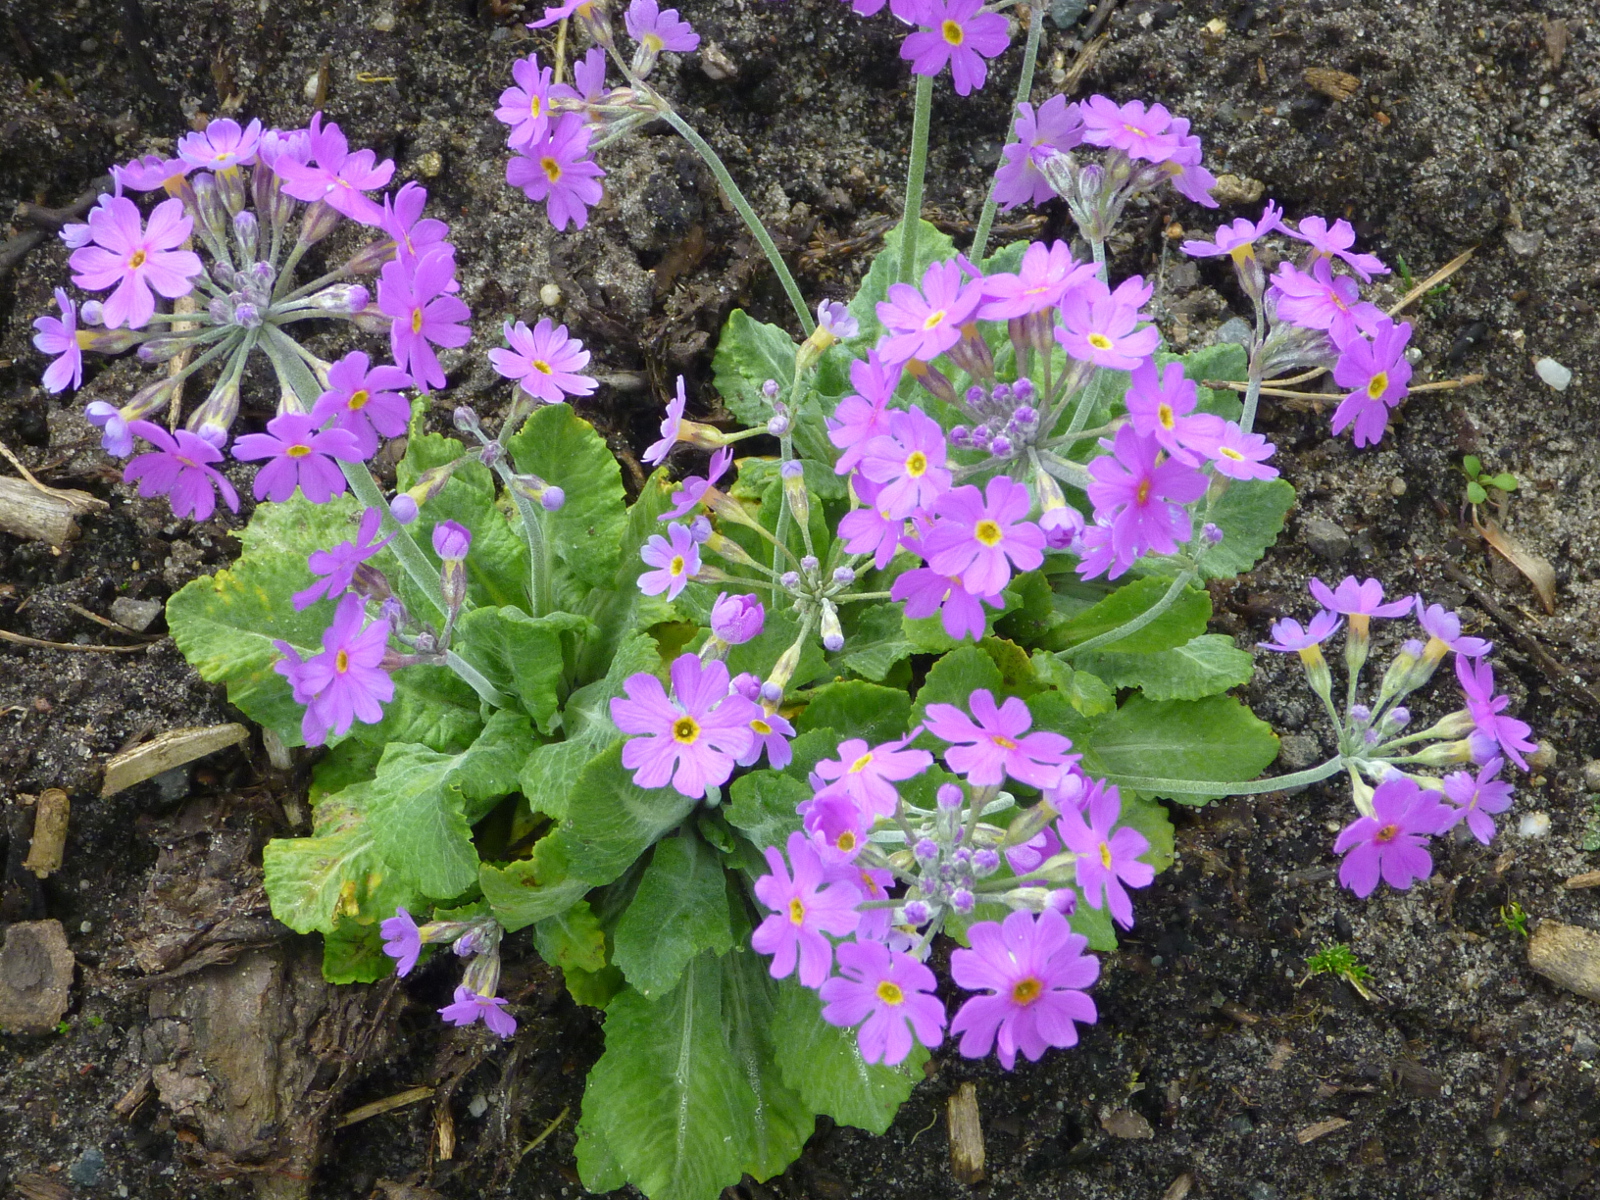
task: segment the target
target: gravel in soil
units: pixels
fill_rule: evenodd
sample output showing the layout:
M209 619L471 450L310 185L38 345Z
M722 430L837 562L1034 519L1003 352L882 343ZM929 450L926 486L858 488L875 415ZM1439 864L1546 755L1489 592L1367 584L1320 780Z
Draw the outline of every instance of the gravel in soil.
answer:
M1597 863L1581 849L1594 803L1582 767L1600 755L1593 680L1600 663L1600 516L1591 483L1599 466L1600 12L1580 2L1530 11L1480 0L1316 0L1284 5L1129 0L1112 11L1080 89L1158 101L1191 118L1237 199L1216 216L1166 197L1133 210L1113 247L1116 272L1155 275L1164 333L1177 348L1202 344L1240 300L1222 270L1175 255L1176 232L1255 211L1260 197L1355 222L1364 246L1422 276L1472 246L1470 265L1413 310L1421 381L1484 373L1484 384L1413 397L1382 447L1362 452L1328 436L1329 404L1265 405L1262 422L1300 499L1279 546L1255 574L1216 591L1218 629L1249 645L1277 615L1305 612L1304 577L1355 572L1462 609L1470 629L1498 641L1498 676L1555 758L1524 785L1500 841L1446 846L1426 884L1361 903L1336 887L1328 845L1348 803L1332 788L1179 812L1178 862L1140 901L1139 921L1096 992L1103 1018L1076 1049L1007 1073L942 1052L886 1138L824 1127L784 1178L743 1188L751 1196L953 1196L943 1106L960 1082L975 1082L987 1146L987 1193L1021 1197L1543 1197L1592 1195L1600 1143L1600 1008L1533 975L1501 907L1595 928L1597 893L1560 884ZM276 773L258 742L101 801L98 774L108 755L157 731L229 719L224 699L161 641L133 655L0 648L0 858L7 864L0 921L60 920L78 964L72 1006L58 1033L0 1038L0 1192L158 1197L304 1193L290 1142L328 1131L329 1115L424 1084L430 1097L328 1135L313 1195L573 1195L571 1119L601 1035L524 946L507 973L525 1028L509 1048L441 1029L431 1013L450 985L435 972L350 1006L296 973L306 949L261 920L252 854L304 819L304 770ZM328 115L427 187L453 229L477 335L446 360L451 402L498 407L506 393L483 359L502 318L556 316L589 344L606 386L582 406L627 464L646 440L673 375L686 372L704 413L715 332L733 304L783 322L785 303L702 166L662 129L606 152L608 198L585 231L558 236L504 181L499 129L489 115L515 56L553 44L502 1L275 4L17 0L0 19L0 202L66 206L114 161L165 148L193 122L228 111L303 124L320 89ZM834 0L686 3L706 48L662 67L666 83L802 261L813 296L845 296L897 208L910 94L888 19L862 22ZM79 397L47 397L28 329L67 274L63 249L49 237L0 273L0 437L49 481L111 501L65 548L0 538L0 627L45 641L133 643L86 621L119 598L156 601L228 560L245 513L191 525L127 489L78 414L86 400L123 398L139 385L137 363L94 366ZM252 1052L205 1061L204 995L253 971L324 1033L253 1052L299 1089L254 1143L223 1128L193 1081L236 1087ZM1016 52L969 101L938 91L928 210L959 234L975 216L1003 136ZM1556 568L1555 613L1459 519L1464 453L1520 479L1503 524ZM1326 745L1293 665L1269 658L1248 690L1250 702L1307 760ZM23 871L32 796L51 786L73 795L66 867L42 883ZM1331 977L1306 978L1305 957L1330 941L1347 941L1370 971L1370 1000ZM1046 28L1038 100L1083 53L1082 24ZM1547 356L1574 373L1558 393L1534 369ZM1068 236L1064 213L1051 206L1037 236ZM1546 814L1546 833L1518 837L1520 817Z

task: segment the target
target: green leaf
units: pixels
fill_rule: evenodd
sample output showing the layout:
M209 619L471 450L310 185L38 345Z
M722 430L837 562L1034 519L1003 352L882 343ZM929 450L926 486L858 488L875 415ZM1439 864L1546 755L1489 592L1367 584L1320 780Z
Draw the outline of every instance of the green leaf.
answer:
M563 821L568 814L570 798L584 770L597 753L580 740L547 744L535 747L529 755L520 774L519 789L526 798L532 811L545 814L557 821Z
M1120 791L1122 803L1121 814L1115 826L1132 828L1144 836L1150 844L1150 849L1138 857L1159 872L1163 872L1171 865L1174 855L1175 831L1165 807L1157 801L1147 799L1134 792L1125 789Z
M535 843L530 858L510 862L504 868L482 863L479 872L479 885L496 918L508 932L515 932L531 924L566 911L590 890L590 885L580 878L570 877L563 849L554 836L548 836Z
M1284 479L1231 481L1212 506L1210 520L1223 531L1224 539L1202 558L1202 572L1208 578L1226 578L1249 572L1275 541L1295 500L1295 489Z
M525 715L509 710L496 711L482 733L466 751L450 756L416 744L392 744L385 750L371 788L369 814L377 848L386 861L428 895L440 899L459 895L478 881L479 860L471 838L471 827L502 797L517 789L519 771L534 740Z
M928 705L935 703L948 703L965 710L970 696L975 690L987 689L1001 700L1003 677L992 658L977 646L967 645L948 653L934 663L917 695L912 724L924 722Z
M1185 377L1200 385L1197 409L1229 420L1238 420L1242 414L1242 399L1231 390L1204 388L1203 380L1244 381L1248 376L1248 356L1243 346L1237 343L1223 342L1192 352L1182 359ZM1165 356L1157 355L1157 363L1164 366Z
M1151 700L1192 700L1219 693L1248 682L1253 672L1253 656L1236 647L1231 637L1218 634L1205 634L1177 647L1149 654L1132 654L1110 651L1087 652L1073 660L1080 669L1092 672L1113 688L1139 687Z
M547 405L536 410L507 444L519 472L534 474L565 491L565 502L558 512L544 514L544 527L552 550L579 579L594 587L611 586L621 561L623 534L626 527L625 496L619 465L602 437L567 405Z
M470 530L473 536L466 559L469 601L478 606L526 605L530 578L527 546L519 531L511 528L504 513L496 505L497 494L493 474L480 463L473 462L456 469L442 490L423 505L419 519L409 527L412 538L437 566L430 535L432 528L444 520L453 520ZM460 441L435 434L415 434L408 439L406 456L396 471L400 488L409 488L424 471L460 458L465 450ZM390 576L403 595L412 588L409 578L396 573Z
M1469 502L1475 504L1480 504L1487 501L1487 490L1476 481L1469 481L1466 488L1466 495Z
M384 708L383 720L370 726L357 722L352 727L351 736L367 744L381 748L396 742L420 743L440 752L456 752L468 746L482 729L481 704L475 692L452 670L446 666L414 665L394 672L395 696Z
M1088 938L1089 949L1097 952L1108 953L1115 951L1118 945L1115 927L1108 908L1094 908L1086 902L1080 902L1069 920L1072 931Z
M579 901L563 912L536 922L534 933L534 944L541 958L550 965L558 967L565 972L575 970L592 973L601 971L607 964L605 949L605 933L587 901Z
M815 991L801 986L793 976L778 983L772 1037L784 1083L811 1109L844 1124L882 1135L923 1074L922 1067L928 1056L926 1049L914 1042L912 1052L900 1066L869 1065L862 1059L855 1030L836 1027L821 1019L821 1000Z
M493 685L517 698L544 733L550 732L559 701L565 670L563 634L582 634L593 627L587 618L559 613L536 619L517 607L490 608L470 610L458 621L456 648L465 660L482 671Z
M1085 753L1084 768L1090 775L1128 775L1203 782L1237 782L1255 779L1277 755L1278 739L1249 709L1230 697L1213 696L1193 701L1153 701L1136 694L1114 713L1100 720L1075 747ZM1155 793L1189 803L1206 803L1190 794L1171 791Z
M1111 711L1116 707L1115 696L1110 687L1098 676L1085 669L1068 666L1058 655L1036 650L1031 657L1037 678L1048 687L1055 688L1078 712L1087 717L1095 717Z
M845 651L840 659L841 665L868 680L881 683L895 666L913 653L913 648L903 631L903 616L898 606L872 604L861 618L857 630L847 641Z
M758 848L786 846L789 834L801 829L802 821L795 811L798 804L811 798L812 789L800 779L771 770L750 772L735 779L730 787L731 801L723 810L727 821L742 832ZM836 747L837 736L826 730L829 740Z
M609 586L593 588L582 611L593 620L597 630L585 643L579 657L575 678L581 685L605 676L620 644L629 633L650 626L664 612L670 615L672 607L642 596L635 581L645 568L638 554L650 535L660 532L657 517L668 509L669 474L663 467L652 475L627 513L616 574Z
M1042 644L1045 649L1059 651L1117 629L1155 605L1170 589L1173 580L1163 577L1147 577L1124 585L1102 600L1051 629ZM1187 587L1164 613L1146 626L1103 647L1122 653L1147 654L1182 645L1203 633L1211 614L1209 595L1202 589Z
M617 743L587 764L569 803L569 814L558 835L573 874L597 886L613 881L649 847L693 810L698 802L669 787L645 790L632 783L632 773L621 765L622 745Z
M874 745L903 737L909 728L911 704L909 696L901 690L855 680L821 686L812 691L808 705L798 718L795 728L800 733L819 728L833 728L841 739L860 738Z
M581 1182L587 1191L597 1194L609 1193L625 1187L628 1182L627 1175L599 1133L587 1107L576 1129L575 1159Z
M1473 455L1465 455L1463 459L1462 467L1465 474L1471 479L1476 479L1482 474L1482 464L1480 459Z
M673 991L652 1002L629 987L611 1001L605 1020L606 1051L590 1072L584 1097L582 1125L598 1134L601 1146L587 1148L585 1179L609 1181L622 1175L652 1200L712 1200L748 1172L760 1181L778 1172L797 1156L813 1125L799 1098L779 1083L766 1039L771 989L753 955L729 954L720 959L704 953L690 963Z
M338 984L373 983L394 973L395 960L384 953L379 924L361 925L343 920L335 931L323 934L323 977L327 982Z
M889 287L898 280L903 221L885 235L883 247L874 259L855 296L849 304L849 311L860 324L859 336L850 340L849 348L864 358L868 347L875 346L883 328L877 316L876 304L886 299ZM926 221L920 220L912 282L918 287L929 263L951 259L955 253L953 240Z
M786 399L792 389L798 345L786 331L776 326L757 321L742 309L736 308L730 312L719 338L713 360L714 385L726 408L748 427L764 426L775 411L760 390L767 379L776 380L780 386L780 399Z
M664 839L656 844L653 855L633 900L615 929L613 961L638 993L653 1000L675 987L687 963L704 950L721 956L733 947L733 933L729 920L725 873L718 855L698 837L686 835Z

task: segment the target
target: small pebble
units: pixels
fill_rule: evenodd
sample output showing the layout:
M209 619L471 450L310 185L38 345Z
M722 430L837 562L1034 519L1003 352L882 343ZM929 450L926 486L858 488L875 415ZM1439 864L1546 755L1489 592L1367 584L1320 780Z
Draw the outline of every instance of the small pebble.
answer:
M1552 358L1543 356L1534 363L1535 369L1542 381L1552 388L1563 393L1572 381L1572 371Z
M442 157L438 151L426 151L417 158L417 173L425 178L435 178L442 172L443 166Z
M556 307L562 303L563 296L560 288L554 283L546 283L540 289L539 295L540 301L545 307Z
M1582 769L1582 776L1584 787L1591 792L1600 792L1600 759L1594 759L1585 763Z
M1309 550L1330 562L1340 560L1351 551L1352 545L1351 537L1340 525L1324 517L1311 517L1301 524L1301 537Z
M375 30L381 32L390 32L394 30L396 22L395 15L392 11L386 10L376 14L371 23L371 27Z
M489 1107L489 1101L483 1094L477 1094L470 1102L467 1109L469 1116L475 1119L482 1117Z
M1548 814L1544 812L1535 812L1523 816L1519 821L1518 830L1519 835L1525 838L1534 839L1542 838L1548 835L1551 825L1551 820Z
M127 597L118 597L110 603L109 612L112 620L133 632L144 633L161 614L164 606L159 602L152 600L140 600Z
M69 1175L72 1182L83 1187L93 1187L98 1183L104 1171L106 1163L103 1153L98 1148L89 1148L69 1167Z

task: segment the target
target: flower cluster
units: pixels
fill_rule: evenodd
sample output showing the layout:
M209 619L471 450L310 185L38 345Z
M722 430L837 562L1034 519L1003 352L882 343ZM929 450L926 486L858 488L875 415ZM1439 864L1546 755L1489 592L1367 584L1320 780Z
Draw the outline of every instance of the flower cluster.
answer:
M445 1022L461 1028L481 1021L491 1032L504 1039L514 1035L518 1023L506 1009L507 1001L497 995L500 972L499 947L504 930L493 918L483 917L460 921L432 921L419 926L403 906L380 924L384 953L395 960L396 974L403 977L413 971L426 944L450 944L456 956L469 959L461 984L455 988L452 1003L436 1010Z
M227 448L250 358L259 351L276 374L282 400L266 432L241 437L232 450L238 460L265 461L254 482L257 499L285 500L297 487L316 503L345 490L340 464L371 458L380 439L403 433L410 412L403 391L446 383L435 348L465 345L469 310L456 296L455 259L444 222L422 216L427 192L412 182L378 202L367 193L389 184L395 166L366 149L352 151L339 127L317 113L307 129L285 131L221 118L179 140L175 159L147 156L114 168L115 192L102 195L85 222L63 227L76 286L111 294L79 305L58 288L59 317L39 317L35 346L57 357L44 376L53 392L82 385L84 351L114 354L136 348L141 360L172 366L121 406L95 400L85 414L103 433L104 449L121 457L132 453L136 434L153 447L129 463L124 474L145 495L168 494L178 514L204 519L214 511L216 491L236 511L238 499L214 466ZM387 334L394 365L373 366L368 354L355 350L332 364L319 359L291 336L297 322L341 318L368 332ZM345 220L372 229L378 236L314 279L300 282L295 268ZM210 367L215 371L209 394L189 415L186 429L167 434L146 419L179 400L185 381ZM146 217L129 192L165 194ZM355 278L377 274L376 296Z
M1505 714L1510 698L1496 694L1493 673L1487 659L1493 643L1463 634L1460 617L1437 604L1427 606L1419 595L1385 602L1381 583L1349 577L1333 588L1314 578L1308 587L1322 609L1305 625L1290 617L1276 622L1264 649L1299 654L1312 690L1319 696L1339 735L1339 756L1332 763L1349 768L1358 817L1340 833L1333 849L1343 856L1339 880L1359 896L1369 896L1381 878L1399 890L1432 873L1432 859L1425 847L1427 837L1444 834L1463 824L1480 843L1488 844L1496 833L1493 817L1511 807L1513 784L1498 778L1507 758L1524 772L1530 768L1525 756L1535 751L1528 724ZM1413 614L1427 639L1407 639L1385 671L1372 704L1356 703L1359 676L1371 650L1371 620L1397 618ZM1443 659L1451 653L1465 705L1420 732L1405 733L1411 713L1400 701L1428 682ZM1344 655L1348 678L1344 713L1335 706L1331 674L1320 647L1342 627L1346 628ZM1462 766L1441 779L1415 768Z
M754 949L772 957L770 972L819 990L826 1021L857 1030L865 1061L901 1063L916 1042L937 1047L948 1029L968 1058L994 1051L1008 1070L1019 1052L1035 1061L1049 1048L1075 1045L1078 1024L1095 1022L1096 1010L1087 992L1100 967L1067 922L1082 902L1130 928L1134 918L1127 888L1149 885L1155 870L1140 858L1152 848L1144 835L1124 824L1118 789L1081 774L1067 737L1036 729L1025 702L977 690L964 710L948 703L928 704L925 724L884 745L845 739L834 758L818 761L810 777L813 795L797 807L802 827L765 853L769 871L754 884L757 898L770 912L752 936ZM949 1020L926 961L936 932L964 932L970 946L952 953L952 977L972 995ZM924 730L943 743L943 765L964 781L939 784L930 807L911 802L906 792L934 766L934 753L918 747ZM1003 827L986 820L1016 803L1002 788L1008 780L1039 790L1044 798Z

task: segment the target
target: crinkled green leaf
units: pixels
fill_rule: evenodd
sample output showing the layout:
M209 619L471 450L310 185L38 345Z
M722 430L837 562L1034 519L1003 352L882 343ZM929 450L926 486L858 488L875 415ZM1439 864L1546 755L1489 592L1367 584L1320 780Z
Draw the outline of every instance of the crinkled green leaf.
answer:
M513 861L501 867L485 863L479 868L479 885L495 917L508 932L515 932L529 925L567 910L591 889L585 880L570 876L563 848L552 834L535 843L530 858Z
M581 740L546 744L535 747L525 761L520 776L520 788L532 811L545 814L558 822L565 819L571 795L590 760L596 756L596 751Z
M1202 782L1233 782L1254 780L1276 757L1279 741L1268 726L1232 697L1212 696L1193 701L1153 701L1136 694L1114 713L1100 720L1075 747L1085 753L1083 768L1091 775L1125 775ZM1190 794L1174 790L1154 793L1188 803L1206 803Z
M832 728L843 738L860 738L874 745L903 737L909 728L911 705L909 696L902 690L856 681L846 681L822 686L812 691L806 708L798 717L795 728L801 733L818 728Z
M1219 634L1204 634L1180 646L1149 654L1131 654L1109 651L1091 651L1077 657L1073 662L1080 670L1093 672L1113 688L1138 687L1151 700L1192 700L1219 693L1248 682L1253 672L1253 657L1236 647L1231 637Z
M395 960L383 952L384 944L379 924L361 925L348 921L341 921L335 931L323 934L323 977L327 982L338 984L373 983L394 973Z
M788 774L764 769L740 776L733 781L730 790L731 802L723 809L726 820L740 831L758 848L785 847L789 834L801 829L801 819L795 811L798 804L811 798L812 790L806 783ZM837 744L836 736L827 731L833 744Z
M350 735L365 743L379 747L398 742L420 743L442 753L455 753L471 743L483 727L481 702L470 686L447 666L415 665L394 672L395 696L385 707L382 721L372 725L355 722Z
M585 1189L594 1194L610 1193L628 1185L627 1175L596 1128L596 1123L586 1107L577 1127L574 1154L580 1179Z
M602 752L586 766L570 799L567 816L558 834L573 875L598 886L615 880L641 853L682 820L698 802L669 787L644 790L633 783L632 772L621 766L622 744L618 744Z
M543 732L549 733L559 705L566 664L562 635L581 635L593 627L587 618L559 612L538 619L515 607L483 608L468 611L458 622L456 648L465 660L482 672L495 687L517 699Z
M634 898L615 929L613 961L640 995L654 999L672 990L690 960L705 950L721 956L733 947L733 932L729 922L725 872L719 856L697 836L683 835L658 841Z
M915 1041L910 1055L900 1066L869 1065L862 1059L855 1030L837 1027L822 1020L820 999L815 991L801 986L793 976L777 983L772 1038L785 1085L797 1093L808 1107L842 1124L851 1125L880 1135L887 1130L900 1106L923 1077L922 1067L928 1056L927 1050Z
M841 665L868 680L881 683L895 666L912 655L914 648L906 637L902 624L903 616L898 606L873 604L861 618L857 629L848 640L839 661Z
M1003 676L991 657L977 646L967 645L950 652L934 663L916 697L912 723L919 724L924 721L927 708L931 703L949 703L965 711L971 692L985 688L1001 700Z
M1060 651L1116 629L1154 606L1170 589L1172 580L1162 577L1147 577L1124 585L1088 609L1053 627L1042 641L1043 649ZM1205 590L1191 586L1184 589L1168 609L1144 627L1101 648L1129 654L1147 654L1181 645L1205 632L1211 613L1210 599Z
M566 501L558 511L544 514L544 526L552 550L581 581L598 588L612 585L623 553L623 533L627 525L624 489L617 460L592 426L563 404L537 408L507 444L518 471L535 475L563 489Z
M776 380L780 387L780 399L787 402L792 389L798 345L784 329L756 320L741 308L735 308L730 313L719 338L713 360L714 385L725 407L749 427L764 426L775 411L760 390L767 379Z
M1109 712L1115 708L1115 695L1101 678L1087 670L1068 666L1058 655L1036 650L1031 657L1039 681L1056 689L1084 716L1093 717Z
M1295 489L1284 479L1231 481L1212 507L1209 519L1223 531L1223 541L1210 549L1202 560L1202 572L1208 578L1227 578L1250 571L1275 541L1295 500Z
M1117 827L1129 827L1143 835L1150 844L1150 849L1140 856L1141 861L1150 864L1159 874L1171 866L1174 854L1175 830L1165 807L1157 801L1147 799L1132 791L1123 788L1120 792L1122 803L1121 815L1116 823Z
M535 948L546 963L566 971L574 969L592 973L602 970L607 964L605 948L605 933L586 900L580 901L561 913L546 918L536 923L534 933Z
M636 581L645 568L638 554L649 538L663 529L657 518L669 508L669 475L664 467L652 475L627 513L616 573L609 586L593 587L581 612L595 622L595 632L586 640L579 657L575 680L582 685L605 676L621 642L630 633L672 616L672 605L662 603L660 598L642 597Z

